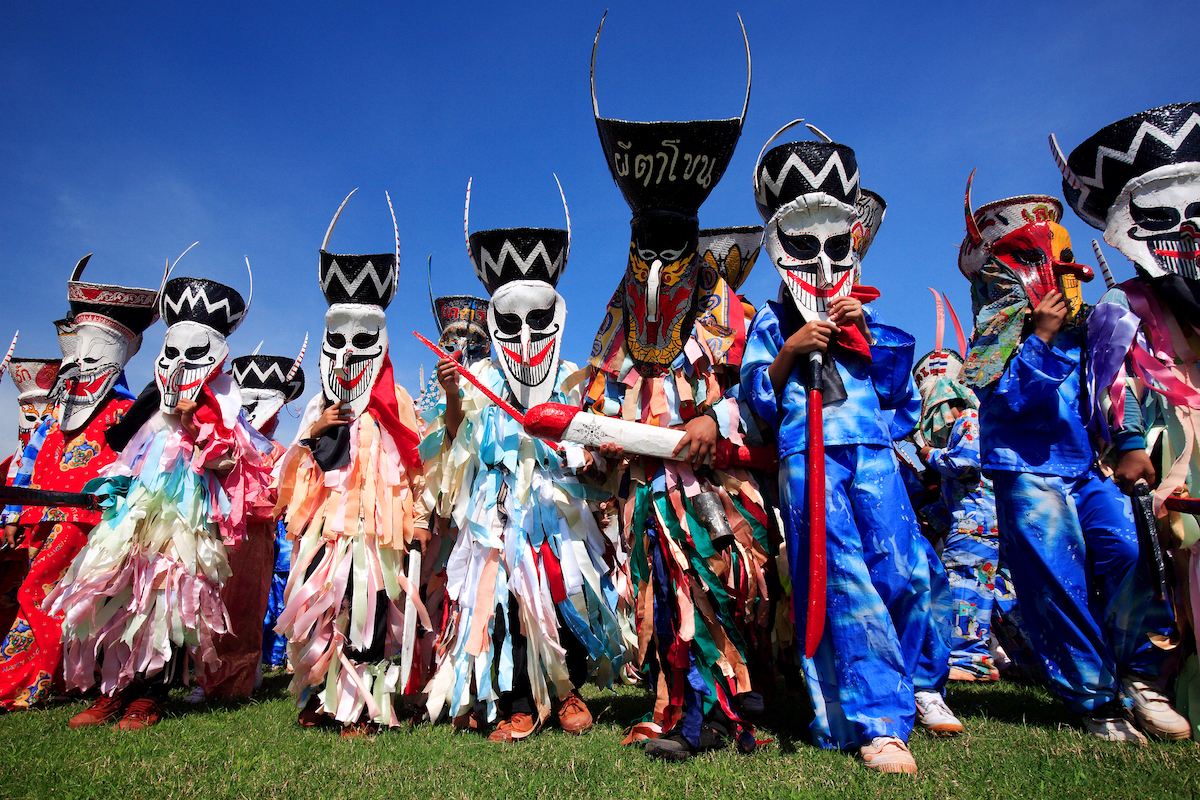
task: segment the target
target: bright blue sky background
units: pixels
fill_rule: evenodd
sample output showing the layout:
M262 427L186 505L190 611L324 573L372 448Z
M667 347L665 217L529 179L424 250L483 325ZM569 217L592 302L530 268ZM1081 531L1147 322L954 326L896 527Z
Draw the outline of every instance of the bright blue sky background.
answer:
M465 181L474 175L472 228L563 225L552 170L561 178L575 224L572 257L559 287L569 308L564 356L582 362L626 260L629 211L605 167L592 118L587 78L592 40L605 5L580 3L464 4L224 4L7 4L0 36L0 235L8 330L22 329L18 355L56 356L51 320L66 311L65 281L79 256L94 251L88 279L155 286L165 262L199 239L178 270L247 288L242 255L248 255L257 276L253 309L230 343L234 353L295 354L306 331L319 337L325 305L316 283L317 249L334 209L349 190L358 186L330 245L335 252L382 252L393 246L383 189L395 200L402 249L402 291L388 311L397 379L415 393L418 365L432 363L409 330L434 331L425 284L425 256L434 254L434 292L483 293L466 258L461 226ZM1017 194L1061 191L1045 137L1054 131L1067 151L1100 127L1139 110L1200 96L1194 2L1122 3L913 4L909 9L866 3L612 3L599 53L597 79L601 114L635 120L735 117L743 104L744 56L735 11L743 15L754 58L754 86L745 130L729 170L699 213L702 227L758 223L750 182L755 157L770 134L793 117L803 117L856 150L864 184L888 200L887 218L864 266L864 280L884 292L878 306L887 319L916 333L919 354L933 346L933 304L926 285L945 290L969 327L969 294L956 266L964 182L976 166L975 204ZM135 389L147 382L164 332L160 323L127 368ZM7 377L0 388L0 452L15 445L15 393ZM775 293L777 274L763 261L743 288L756 304ZM1068 211L1065 222L1081 259L1090 264L1093 231ZM1128 262L1109 247L1108 257L1119 279L1132 274ZM316 346L304 366L315 390ZM1091 302L1102 292L1099 279L1084 291ZM280 434L291 437L296 421L286 417Z

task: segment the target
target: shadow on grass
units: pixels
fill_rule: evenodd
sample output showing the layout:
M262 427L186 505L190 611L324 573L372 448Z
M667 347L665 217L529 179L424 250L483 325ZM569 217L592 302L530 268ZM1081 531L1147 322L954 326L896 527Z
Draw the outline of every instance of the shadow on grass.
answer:
M1009 724L1026 725L1055 729L1064 724L1071 725L1077 722L1058 698L1043 688L1025 685L1007 684L1001 686L1001 691L987 685L951 684L948 688L947 702L960 718L981 717Z

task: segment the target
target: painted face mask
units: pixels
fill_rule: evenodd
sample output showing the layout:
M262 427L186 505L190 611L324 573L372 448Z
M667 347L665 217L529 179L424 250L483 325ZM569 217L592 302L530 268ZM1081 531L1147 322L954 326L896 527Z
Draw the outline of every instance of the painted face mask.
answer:
M439 346L448 353L461 352L463 363L468 364L488 356L490 349L490 339L488 329L488 300L469 296L458 295L433 298L432 302L435 318L439 327Z
M553 287L541 281L517 281L503 285L493 296L488 313L488 323L505 376L519 403L526 408L548 401L553 393L555 375L566 313L565 302Z
M1196 240L1200 237L1200 103L1182 103L1151 109L1110 124L1076 147L1066 159L1051 135L1052 152L1063 174L1063 192L1069 204L1083 220L1104 232L1104 239L1131 259L1152 279L1174 274L1188 280L1200 280L1200 254Z
M497 357L510 389L520 405L526 408L548 401L554 392L559 362L559 353L566 312L565 302L555 289L569 258L570 244L570 216L560 184L559 189L567 221L567 230L544 228L516 228L469 232L470 180L464 216L464 231L467 236L468 254L479 278L492 297L486 313L488 333L497 350Z
M853 150L847 146L828 141L800 141L777 146L761 155L755 171L754 189L758 208L766 223L763 248L774 265L803 319L824 319L833 299L850 294L858 275L859 255L855 248L855 228L862 224L857 206L860 196L858 168ZM767 145L795 123L790 123L768 140Z
M326 314L319 364L323 390L327 402L331 404L339 402L356 417L362 414L369 404L372 390L387 360L388 340L385 311L396 292L399 251L398 229L392 213L396 252L370 255L332 254L327 248L338 219L354 190L344 200L331 221L320 250L319 278L322 291L330 307ZM385 191L390 211L391 202Z
M300 367L307 345L307 335L299 355L294 359L285 357L254 354L233 359L231 363L233 377L239 387L242 398L242 409L251 426L261 432L271 429L278 413L283 406L300 398L304 390L304 373Z
M1094 274L1090 267L1075 263L1069 235L1060 224L1062 206L1055 198L1041 195L1020 196L989 203L972 212L970 195L974 172L968 182L964 203L968 234L960 249L959 269L969 278L978 275L988 260L994 258L1010 268L1021 281L1030 305L1035 307L1049 292L1057 290L1063 293L1073 314L1083 305L1078 283L1090 281Z
M112 285L85 283L79 280L91 254L77 264L68 283L68 299L71 311L69 318L56 324L64 357L52 394L57 402L59 425L66 431L77 430L85 425L109 396L127 361L140 348L142 332L158 318L158 292L148 289L136 289Z
M18 435L22 446L27 445L33 432L37 427L50 406L50 395L61 363L60 359L13 358L9 365L9 372L18 393L17 400L19 405L18 424Z
M678 357L691 334L697 311L699 209L727 168L741 133L749 100L750 49L743 28L748 74L746 98L740 117L720 120L634 122L600 117L595 87L595 66L600 30L595 39L592 58L592 93L594 116L604 154L614 180L631 209L631 242L624 279L623 328L629 355L643 375L660 375Z
M163 346L155 363L155 380L161 395L160 410L167 414L173 413L180 400L196 401L207 381L221 370L228 356L229 348L226 339L242 322L249 305L235 290L222 284L202 278L181 277L168 280L162 292L161 314L168 327Z

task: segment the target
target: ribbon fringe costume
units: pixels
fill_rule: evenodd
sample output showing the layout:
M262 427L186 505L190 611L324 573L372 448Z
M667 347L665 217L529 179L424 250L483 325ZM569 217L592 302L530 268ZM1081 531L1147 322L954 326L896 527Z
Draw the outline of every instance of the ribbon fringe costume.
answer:
M572 474L584 464L583 447L567 443L561 456L553 444L528 436L518 422L469 385L461 389L464 418L453 441L445 434L445 396L426 416L428 427L421 449L427 464L427 501L459 531L447 564L445 628L437 647L436 671L427 688L429 718L437 720L446 708L452 718L468 712L478 701L486 704L488 721L497 718L497 700L527 679L536 709L529 710L542 722L550 715L552 698L562 699L594 675L602 686L611 686L614 672L620 670L627 649L616 613L616 591L609 575L613 555L621 547L598 526L590 504L605 497ZM578 406L582 397L578 386L570 386L577 368L566 361L558 363L550 401ZM472 370L492 391L503 396L507 386L504 373L494 362L482 361ZM525 639L525 664L515 663L514 637L518 633Z

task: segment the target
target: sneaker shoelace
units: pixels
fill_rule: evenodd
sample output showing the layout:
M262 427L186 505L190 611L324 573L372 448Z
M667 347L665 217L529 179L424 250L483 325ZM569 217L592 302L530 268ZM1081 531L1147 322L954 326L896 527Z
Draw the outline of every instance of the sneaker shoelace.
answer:
M949 716L953 716L952 712L946 704L944 700L939 694L933 693L923 693L918 696L919 704L923 714L928 714L931 712L937 712Z
M148 721L150 717L157 713L157 702L146 698L142 698L131 703L125 715L127 717L143 722Z

